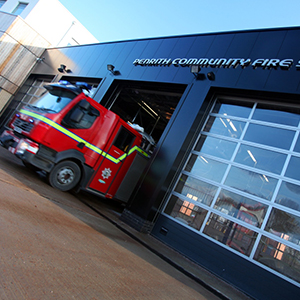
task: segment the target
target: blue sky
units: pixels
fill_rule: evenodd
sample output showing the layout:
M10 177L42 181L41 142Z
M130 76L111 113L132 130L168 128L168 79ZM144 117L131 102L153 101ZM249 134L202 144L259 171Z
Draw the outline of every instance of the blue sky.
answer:
M101 42L116 41L134 39L201 33L267 28L300 26L300 0L196 0L83 0L58 0Z

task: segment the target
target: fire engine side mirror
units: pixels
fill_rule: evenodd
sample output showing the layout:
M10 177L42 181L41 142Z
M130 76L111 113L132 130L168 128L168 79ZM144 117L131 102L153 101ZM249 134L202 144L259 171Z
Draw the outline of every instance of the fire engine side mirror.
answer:
M78 108L76 108L72 113L70 117L70 121L74 122L75 123L80 123L80 122L82 119L85 113L81 110Z

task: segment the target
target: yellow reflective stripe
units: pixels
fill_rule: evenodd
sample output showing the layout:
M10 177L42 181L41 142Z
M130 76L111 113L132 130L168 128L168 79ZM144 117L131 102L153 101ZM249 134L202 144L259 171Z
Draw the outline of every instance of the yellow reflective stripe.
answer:
M39 114L29 111L22 109L21 108L20 112L27 115L37 119L49 125L59 131L63 133L74 140L80 143L84 143L86 147L99 154L108 159L114 163L118 163L125 159L127 155L123 154L120 158L115 158L107 153L106 153L101 149L89 143L80 137L63 127L57 123ZM129 150L128 155L132 154L135 150L139 152L147 157L149 155L137 146L135 146Z

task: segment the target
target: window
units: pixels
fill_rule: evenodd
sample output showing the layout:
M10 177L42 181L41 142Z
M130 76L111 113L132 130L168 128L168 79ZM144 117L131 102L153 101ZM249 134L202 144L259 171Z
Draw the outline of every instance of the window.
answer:
M198 138L179 176L164 210L164 214L201 235L222 246L271 271L279 274L300 287L300 153L300 107L280 106L254 101L238 101L217 99L214 104Z
M92 106L89 102L85 100L82 100L78 103L70 110L62 121L62 125L68 128L81 129L87 129L91 127L94 123L97 117L100 116L100 112Z
M136 136L134 134L127 130L123 127L121 127L116 139L113 144L113 145L124 152L128 152Z
M12 12L12 14L16 15L20 15L24 10L27 7L28 3L23 2L19 2L15 9Z

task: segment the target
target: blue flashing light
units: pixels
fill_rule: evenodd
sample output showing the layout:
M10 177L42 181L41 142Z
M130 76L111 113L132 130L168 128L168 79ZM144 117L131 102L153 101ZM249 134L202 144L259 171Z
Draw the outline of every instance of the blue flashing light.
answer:
M66 85L70 85L70 82L69 82L65 80L61 80L60 79L59 84Z
M29 119L30 124L31 123L34 123L34 120L33 119Z
M84 89L88 91L90 91L92 88L92 86L87 83L83 82L76 82L76 86L82 89Z
M18 118L20 118L20 114L17 113L16 116Z

